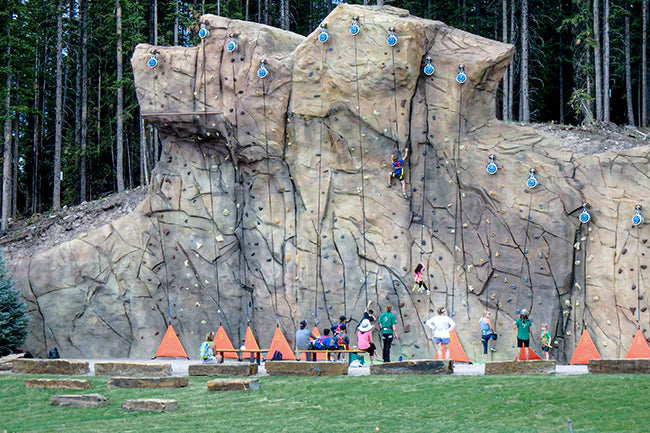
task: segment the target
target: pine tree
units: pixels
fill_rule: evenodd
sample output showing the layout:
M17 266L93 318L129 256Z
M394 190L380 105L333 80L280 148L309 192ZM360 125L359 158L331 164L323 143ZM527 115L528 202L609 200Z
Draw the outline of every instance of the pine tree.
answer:
M25 302L21 300L20 292L14 287L14 283L11 277L5 268L4 261L0 255L0 355L4 356L15 351L23 342L27 334L27 327L29 323L29 316L26 315L26 306Z

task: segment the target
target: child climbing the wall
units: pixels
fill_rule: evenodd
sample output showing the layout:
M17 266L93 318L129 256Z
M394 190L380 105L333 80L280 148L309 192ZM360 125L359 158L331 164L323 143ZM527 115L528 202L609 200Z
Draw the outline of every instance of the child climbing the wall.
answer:
M404 199L408 199L406 192L406 183L404 179L404 160L408 158L409 149L405 147L404 156L400 158L399 151L393 154L391 158L392 162L393 169L389 175L388 180L387 187L392 187L392 178L397 178L401 182L402 190L402 196Z
M547 328L548 327L547 323L542 323L541 326L540 338L542 350L544 354L545 360L549 360L549 352L552 347L551 340L551 336Z
M422 293L426 291L427 296L430 293L428 288L424 282L423 278L423 274L425 270L424 264L420 263L416 267L414 271L414 285L411 291L415 291L417 287L419 293Z

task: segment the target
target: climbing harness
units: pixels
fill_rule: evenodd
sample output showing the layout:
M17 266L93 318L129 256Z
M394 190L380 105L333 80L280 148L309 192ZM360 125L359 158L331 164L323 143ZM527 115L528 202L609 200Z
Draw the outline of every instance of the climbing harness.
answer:
M362 254L364 261L364 275L363 282L365 294L365 303L367 306L368 300L367 273L366 228L365 197L364 182L364 171L363 148L361 126L360 103L359 75L358 66L358 54L357 39L355 36L354 41L355 67L356 97L357 118L360 154L361 193L362 215L362 226L363 248ZM356 36L360 33L360 26L358 22L358 17L355 16L350 27L350 31L351 35Z

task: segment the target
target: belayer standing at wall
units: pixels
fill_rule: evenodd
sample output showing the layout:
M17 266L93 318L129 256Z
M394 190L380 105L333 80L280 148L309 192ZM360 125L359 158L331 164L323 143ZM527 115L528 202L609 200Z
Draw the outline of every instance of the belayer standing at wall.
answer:
M397 339L396 326L397 322L395 316L392 312L392 304L388 304L384 312L380 316L378 320L382 337L383 349L383 362L390 362L390 350L393 339Z

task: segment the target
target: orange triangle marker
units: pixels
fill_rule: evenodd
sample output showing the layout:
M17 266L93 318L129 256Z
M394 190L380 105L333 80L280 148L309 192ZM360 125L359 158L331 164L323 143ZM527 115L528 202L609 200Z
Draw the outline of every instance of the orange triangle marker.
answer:
M272 360L273 354L276 350L283 354L283 360L296 360L295 356L286 338L282 332L279 327L276 327L269 349L267 355L266 360Z
M222 325L220 325L215 336L213 341L215 348L215 352L219 352L219 350L233 350L234 346L226 333ZM223 353L224 358L229 358L238 359L238 353L230 352Z
M449 345L450 353L450 358L455 362L467 363L471 363L464 350L455 330L452 330L450 334L450 341ZM437 352L433 360L439 359Z
M587 365L590 360L598 360L602 358L591 337L586 328L582 334L571 358L569 364L574 365Z
M640 329L638 329L632 341L629 349L625 357L627 359L645 359L650 358L650 348L644 336Z
M531 348L529 348L528 354L529 358L526 360L542 360L542 358ZM519 353L518 351L518 356L515 356L515 361L519 359L519 360L523 360L525 355L524 348L520 348Z
M260 348L251 330L250 326L247 325L245 338L244 343L244 347L248 349L255 350L259 350ZM242 352L242 359L247 359L251 357L251 352Z
M178 337L171 324L169 324L161 342L157 351L155 357L183 357L189 359Z
M317 353L316 356L316 360L319 361L326 361L327 357L325 353ZM321 334L318 329L315 325L311 332L317 338L321 336ZM303 353L301 355L301 360L305 360L307 354Z

